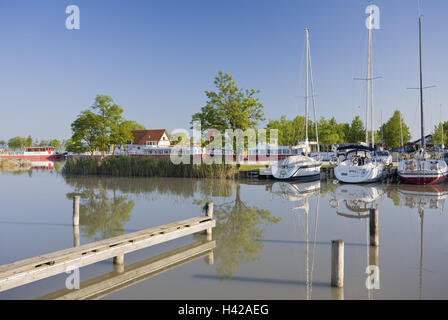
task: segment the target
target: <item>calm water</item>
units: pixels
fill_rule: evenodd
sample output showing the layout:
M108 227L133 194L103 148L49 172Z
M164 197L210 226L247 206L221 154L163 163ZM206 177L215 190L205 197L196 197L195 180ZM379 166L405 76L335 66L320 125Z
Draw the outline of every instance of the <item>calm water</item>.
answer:
M212 233L217 246L214 252L214 262L211 266L201 257L107 295L104 299L327 299L338 298L355 299L448 299L448 277L446 273L448 262L448 214L443 202L448 195L448 186L424 187L375 185L360 186L319 183L293 184L269 181L242 181L238 182L180 179L74 178L64 178L57 171L34 171L29 173L0 173L0 265L73 246L72 198L75 193L81 195L80 240L83 244L175 221L202 215L201 208L206 200L214 201L217 224ZM65 288L66 273L45 279L0 293L0 299L35 299ZM331 239L343 239L345 243L345 287L343 292L330 288ZM193 235L125 255L126 266L204 239L202 235ZM363 218L369 208L379 208L379 249L368 247L368 219ZM107 260L80 269L81 282L99 277L113 271L112 260ZM380 267L380 289L370 291L366 287L366 266L377 263Z

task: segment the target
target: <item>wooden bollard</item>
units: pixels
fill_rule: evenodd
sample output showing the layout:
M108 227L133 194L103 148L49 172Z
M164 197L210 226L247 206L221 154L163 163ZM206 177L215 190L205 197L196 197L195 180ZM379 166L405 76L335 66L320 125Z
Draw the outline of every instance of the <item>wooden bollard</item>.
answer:
M80 246L80 234L79 225L74 225L73 228L73 237L74 247L76 247Z
M205 258L206 263L209 265L213 265L214 263L214 253L212 252L208 254Z
M80 196L74 196L73 199L73 225L75 226L79 226L79 208Z
M213 202L207 202L205 206L204 207L206 215L207 216L212 219L213 219ZM212 228L208 228L206 231L207 237L207 241L211 241L212 239Z
M342 288L344 284L344 240L332 240L331 257L331 286L333 287Z
M113 258L113 262L114 270L115 273L123 273L124 271L124 253Z
M370 209L369 214L369 222L370 242L370 246L379 246L378 227L378 209Z
M120 254L122 255L115 256L113 259L114 269L115 272L119 273L123 273L124 271L124 254Z
M331 288L331 294L332 300L344 300L344 288Z

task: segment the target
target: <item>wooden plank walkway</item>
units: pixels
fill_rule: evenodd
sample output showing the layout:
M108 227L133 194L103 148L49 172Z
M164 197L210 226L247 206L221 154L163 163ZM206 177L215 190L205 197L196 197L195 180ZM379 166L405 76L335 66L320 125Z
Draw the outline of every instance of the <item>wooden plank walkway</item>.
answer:
M95 242L80 246L38 256L31 258L0 266L0 292L61 273L88 265L111 258L121 258L116 261L122 261L124 254L164 242L206 230L209 235L211 235L211 229L216 226L211 214L206 216L192 218L119 236Z
M125 267L122 272L111 272L103 275L80 283L80 288L76 290L72 289L63 289L38 298L38 300L76 300L99 299L128 287L185 264L202 257L207 256L207 263L213 263L213 258L209 256L213 254L213 250L216 246L216 241L198 241L198 242L176 249L149 259L144 260Z

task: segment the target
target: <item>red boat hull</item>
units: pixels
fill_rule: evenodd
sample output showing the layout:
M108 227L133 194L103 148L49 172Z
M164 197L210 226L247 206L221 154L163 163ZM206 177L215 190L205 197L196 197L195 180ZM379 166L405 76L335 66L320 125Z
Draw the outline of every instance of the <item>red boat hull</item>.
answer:
M407 183L419 185L423 185L434 184L443 182L446 178L446 176L420 177L408 177L400 176L400 179Z
M34 155L36 156L28 155L10 155L4 156L0 155L0 158L9 159L20 159L34 161L61 161L62 159L62 155L60 154L56 154L54 155Z

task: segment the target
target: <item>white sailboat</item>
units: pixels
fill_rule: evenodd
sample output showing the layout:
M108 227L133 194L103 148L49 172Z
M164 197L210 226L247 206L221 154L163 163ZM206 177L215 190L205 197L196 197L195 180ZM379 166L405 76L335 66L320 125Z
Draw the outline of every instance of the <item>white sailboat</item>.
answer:
M375 156L374 123L373 100L373 82L372 53L372 16L373 12L371 10L370 15L370 25L368 39L368 61L367 76L366 105L366 145L355 145L343 147L337 149L338 155L337 162L333 163L335 177L340 181L346 183L369 183L381 180L387 174L383 159ZM369 111L370 114L371 147L368 147L369 143L369 138L368 134L369 130Z
M310 50L309 37L309 29L305 27L306 39L306 85L305 108L305 150L304 155L291 156L279 161L271 166L271 170L274 178L282 180L294 180L314 181L320 179L320 171L321 165L320 161L308 156L310 149L309 147L310 143L308 140L308 105L309 79L311 83L312 97L315 121L316 119L316 111L314 97L314 86L313 82ZM316 123L316 132L317 148L319 152L317 125L317 120Z
M424 132L423 91L422 68L422 44L421 21L421 17L419 17L419 46L420 68L420 87L421 127L421 149L414 154L414 159L400 161L397 169L398 175L404 182L421 185L439 183L445 180L448 174L448 166L444 160L430 159L430 155L426 151L426 146Z

